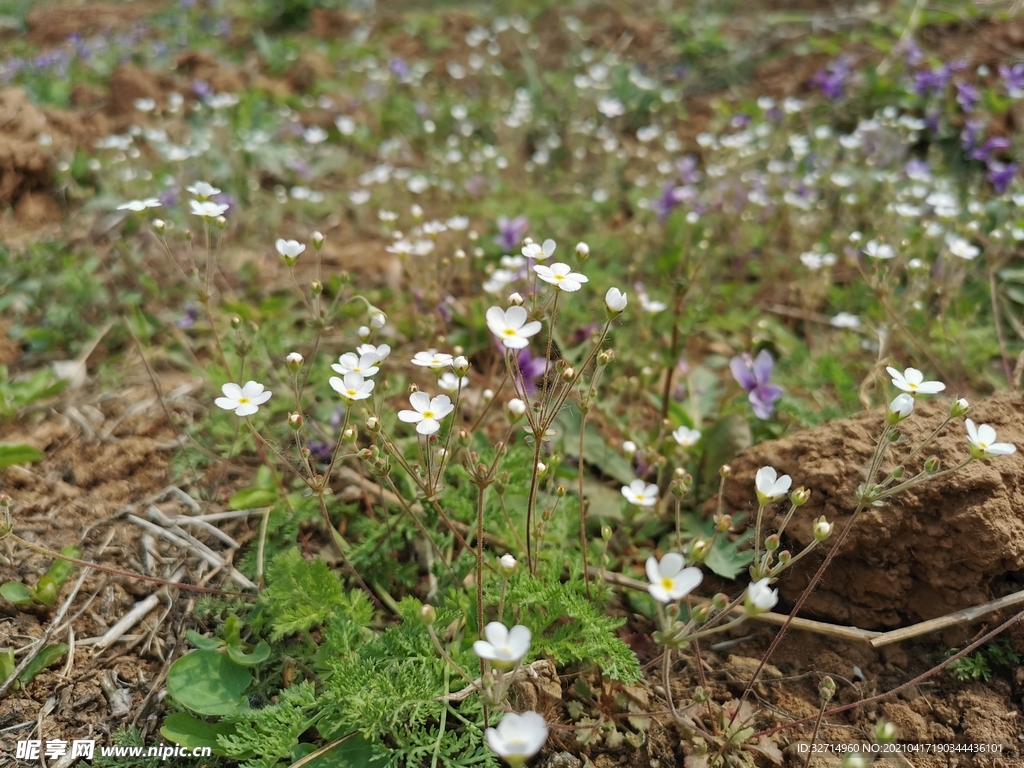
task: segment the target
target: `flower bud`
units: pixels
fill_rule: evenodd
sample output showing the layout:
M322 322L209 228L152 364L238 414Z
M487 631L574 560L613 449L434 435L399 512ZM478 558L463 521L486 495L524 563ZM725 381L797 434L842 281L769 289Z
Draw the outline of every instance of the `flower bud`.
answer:
M820 542L826 540L831 534L833 530L833 524L828 522L824 516L820 516L814 521L813 528L813 534L816 541Z
M186 229L184 233L184 237L187 242L191 242L194 238L194 232L190 229Z
M314 231L311 235L311 241L313 245L316 250L320 250L324 244L325 238L323 234L318 231Z
M288 415L288 424L293 430L298 431L303 427L304 421L303 416L299 412L294 412Z
M858 753L850 753L843 758L842 768L866 768L870 765L869 758L866 757Z
M781 540L778 534L773 534L765 538L764 544L766 551L772 552L777 551L781 543Z
M603 541L607 542L611 539L613 535L613 531L611 527L607 525L603 525L601 528L601 537Z
M938 458L933 456L927 459L924 464L924 470L928 475L935 474L940 469L940 462Z
M323 283L319 280L312 280L310 286L310 292L312 296L319 296L323 291Z
M715 529L721 533L726 533L730 531L732 527L732 520L731 515L722 513L724 514L714 516Z
M876 723L875 730L875 734L876 738L879 743L890 743L894 741L897 735L897 728L895 724L890 721L881 720Z
M151 225L154 232L159 236L164 236L166 229L166 222L161 219L154 219Z
M0 507L10 508L12 502L12 497L6 493L0 493Z
M787 566L792 558L791 553L787 550L783 550L777 555L780 566L781 567Z
M910 395L906 393L901 393L894 398L890 403L887 409L887 421L889 425L893 426L899 423L908 417L914 409L914 398Z
M291 352L286 356L285 361L287 366L291 372L296 373L300 370L304 362L304 358L299 352Z
M374 306L370 311L370 324L373 329L382 329L386 323L386 314Z
M471 433L466 428L459 428L456 434L457 443L464 448L468 448L471 443L472 437Z
M576 375L575 369L570 366L566 366L562 372L561 377L566 382L572 382Z
M482 395L482 399L485 404L490 402L494 398L495 392L491 389L488 388L483 390Z
M504 494L507 489L510 479L510 475L507 471L503 471L495 478L494 485L496 492L500 495Z
M516 572L518 565L516 559L511 554L507 553L499 559L499 570L504 576L509 577Z
M891 474L894 479L899 479L903 477L905 473L905 468L902 466L898 466L893 469Z
M970 409L970 403L964 398L959 398L951 403L950 414L951 418L956 418L965 415Z
M707 622L710 617L710 609L707 604L703 604L694 607L691 611L690 618L698 626Z
M723 464L719 469L719 473L721 478L726 479L730 477L732 470L731 466L727 464Z
M512 292L508 297L508 301L510 305L516 306L520 306L524 303L524 299L522 295L518 292Z
M370 336L371 332L370 327L363 325L365 326L360 326L357 332L360 337L364 339Z
M436 610L432 605L424 604L419 610L419 617L424 624L431 627L436 621Z
M242 319L236 315L231 318L230 322L232 329L238 330L242 324Z
M818 690L819 694L819 697L823 703L826 703L832 699L836 692L836 685L833 679L826 675L822 680Z
M811 491L803 487L800 487L793 491L790 496L790 501L795 508L803 505L810 499Z
M669 490L673 497L680 501L685 496L689 488L681 480L675 479L670 482Z
M565 486L560 484L556 488L556 496L560 498L565 496L567 492Z
M600 352L597 357L599 365L604 366L608 365L615 359L614 350L608 349Z
M697 538L692 543L690 549L690 553L693 560L696 563L702 562L710 553L712 549L712 540L704 538Z
M719 592L714 595L711 600L711 604L714 610L719 611L725 610L725 609L730 603L730 597L724 593Z
M524 415L527 407L525 402L518 398L513 398L506 403L506 407L510 421L516 421Z
M581 241L575 245L575 252L578 259L582 262L586 260L590 254L590 249L587 243Z
M357 441L358 437L358 430L353 426L348 426L344 431L342 436L345 441L353 444Z
M702 686L696 686L693 692L692 697L694 703L701 704L705 703L710 697L710 692Z
M215 223L218 228L222 230L226 228L227 224L227 219L222 215L215 218Z
M380 423L378 417L372 416L367 418L364 424L365 428L372 434L379 432L380 428Z
M609 317L616 317L624 311L628 302L627 294L616 287L610 287L605 295L605 307Z
M546 474L548 467L542 462L537 462L535 468L538 478L542 478Z

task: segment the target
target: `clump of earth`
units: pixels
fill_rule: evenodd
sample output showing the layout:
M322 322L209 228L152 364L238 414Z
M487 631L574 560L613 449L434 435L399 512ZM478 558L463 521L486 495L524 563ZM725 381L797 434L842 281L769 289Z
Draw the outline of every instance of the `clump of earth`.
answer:
M951 475L939 477L862 511L833 562L800 614L868 629L884 629L911 624L977 605L1024 588L1024 399L1018 394L1000 394L972 402L969 419L994 426L998 440L1019 446L1014 455L975 461ZM821 514L836 525L831 538L816 551L784 573L778 584L781 599L794 603L853 516L857 505L856 490L866 479L867 466L885 422L885 408L877 408L846 419L752 447L732 462L733 472L725 486L725 507L734 514L756 515L754 475L761 466L771 466L793 478L793 488L804 486L812 492L809 503L799 508L785 530L782 547L796 554L813 540L812 523ZM918 398L913 414L898 427L902 437L888 449L881 468L886 474L939 426L949 411L950 398ZM937 457L944 468L954 466L970 455L964 419L959 417L943 427L928 449L906 464L906 478L917 474L927 457ZM765 509L764 526L770 534L789 508L788 500Z

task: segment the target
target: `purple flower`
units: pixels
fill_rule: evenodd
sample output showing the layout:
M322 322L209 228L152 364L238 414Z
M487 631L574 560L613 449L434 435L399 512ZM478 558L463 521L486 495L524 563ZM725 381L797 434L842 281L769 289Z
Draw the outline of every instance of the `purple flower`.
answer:
M1010 148L1011 142L1006 137L991 137L982 145L973 149L969 155L970 159L986 162L994 155L1005 151Z
M775 408L775 404L784 392L783 388L770 382L774 361L768 350L762 350L754 360L747 353L731 358L730 365L732 374L737 383L750 393L748 398L758 419L769 419Z
M1024 63L1019 63L1009 67L1002 65L999 66L999 73L1003 79L1004 85L1008 94L1011 98L1019 98L1024 96Z
M175 325L180 329L186 329L191 328L199 317L200 312L200 308L196 305L190 302L185 304L185 311L182 317L175 321Z
M200 79L196 79L191 83L192 91L197 97L202 98L212 95L213 90L207 81Z
M965 126L961 134L961 138L963 146L965 152L971 152L977 145L979 133L984 129L985 121L981 119L966 119Z
M393 57L389 63L389 67L392 73L395 75L399 82L404 82L409 78L411 70L405 60L399 57Z
M525 388L525 396L531 396L537 393L538 383L547 373L550 363L542 356L533 357L528 348L522 348L517 357L519 370L522 374L523 384Z
M507 252L513 252L519 249L526 234L529 229L529 221L525 215L520 215L511 220L504 216L499 216L497 222L499 233L494 239L495 243L501 246Z
M988 177L997 193L1002 194L1006 190L1016 174L1018 165L1015 163L1004 163L990 159L988 162Z
M903 46L906 63L910 66L918 66L924 59L924 53L913 37L908 37Z
M905 163L904 170L909 178L925 178L930 176L930 167L927 161L916 158L912 158Z
M977 89L972 85L960 81L956 81L955 86L957 91L956 100L960 105L964 112L972 112L979 99L979 94Z
M690 185L695 184L700 180L702 175L698 168L698 161L695 155L690 154L676 160L675 164L679 175L680 181L685 185Z
M812 83L818 86L826 97L834 101L842 99L845 95L847 83L852 72L850 65L850 58L844 55L827 65L824 69L817 72L812 79Z

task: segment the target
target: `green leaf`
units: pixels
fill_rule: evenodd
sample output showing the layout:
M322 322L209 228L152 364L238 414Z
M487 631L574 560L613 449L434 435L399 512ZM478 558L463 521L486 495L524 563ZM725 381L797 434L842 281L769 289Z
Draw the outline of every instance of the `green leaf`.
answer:
M225 654L209 650L198 650L180 658L172 665L167 678L168 692L180 703L197 714L221 716L235 712L246 703L242 693L252 682L252 676L247 668L234 662Z
M162 736L168 741L188 748L209 747L214 754L223 754L217 740L217 736L232 736L236 734L236 725L228 723L208 723L185 712L179 712L168 716L160 730Z
M383 760L382 756L374 754L373 746L367 739L360 734L356 734L327 752L304 764L301 768L362 768L380 764Z
M200 650L217 650L223 647L225 644L223 640L219 638L208 638L199 634L193 630L186 630L186 639L196 648Z
M263 488L251 488L240 490L233 495L229 502L229 506L233 510L251 509L271 506L278 500L278 494L276 489L272 490Z
M23 444L11 444L5 443L0 445L0 469L6 468L10 466L34 462L43 459L45 454L41 451L29 445Z
M34 658L22 672L19 677L19 681L26 685L32 681L36 675L62 658L66 653L68 649L68 644L61 643L44 647L40 653Z
M66 582L75 568L75 564L66 560L60 559L56 559L48 570L46 575L53 579L58 589ZM61 554L67 557L78 559L82 556L82 550L73 546L67 546L61 549Z
M263 663L270 657L270 646L264 641L260 641L252 653L245 653L240 646L228 645L227 650L228 656L237 663L244 666L255 666Z
M22 582L9 581L0 586L0 594L7 600L16 605L23 606L33 605L33 601L29 589Z
M629 484L636 476L631 466L619 452L611 447L592 423L587 423L584 429L584 461L597 467L606 475L624 484ZM579 437L582 415L575 407L566 407L558 415L554 424L563 439L562 446L565 455L574 458L579 458Z
M9 648L6 652L0 654L0 682L5 682L13 673L16 666L16 662L13 648Z

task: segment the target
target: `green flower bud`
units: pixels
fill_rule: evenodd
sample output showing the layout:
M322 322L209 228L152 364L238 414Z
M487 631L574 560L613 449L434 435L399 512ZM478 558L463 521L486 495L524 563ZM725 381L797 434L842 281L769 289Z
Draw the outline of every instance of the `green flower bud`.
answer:
M790 496L790 500L793 506L798 507L806 504L809 499L811 494L810 490L803 487L800 487L793 491Z
M431 626L436 622L436 609L431 605L425 604L420 607L419 616L424 625Z
M924 470L928 475L934 474L939 471L940 466L940 462L938 458L933 456L927 459L924 464Z
M879 743L890 743L894 741L897 735L897 729L895 724L889 721L881 720L876 723L875 730L875 734L876 738Z
M301 413L295 412L288 415L288 424L293 430L298 431L302 429L304 422L303 417Z
M832 699L836 692L836 685L833 679L826 675L822 680L818 690L820 699L824 703L826 703Z

